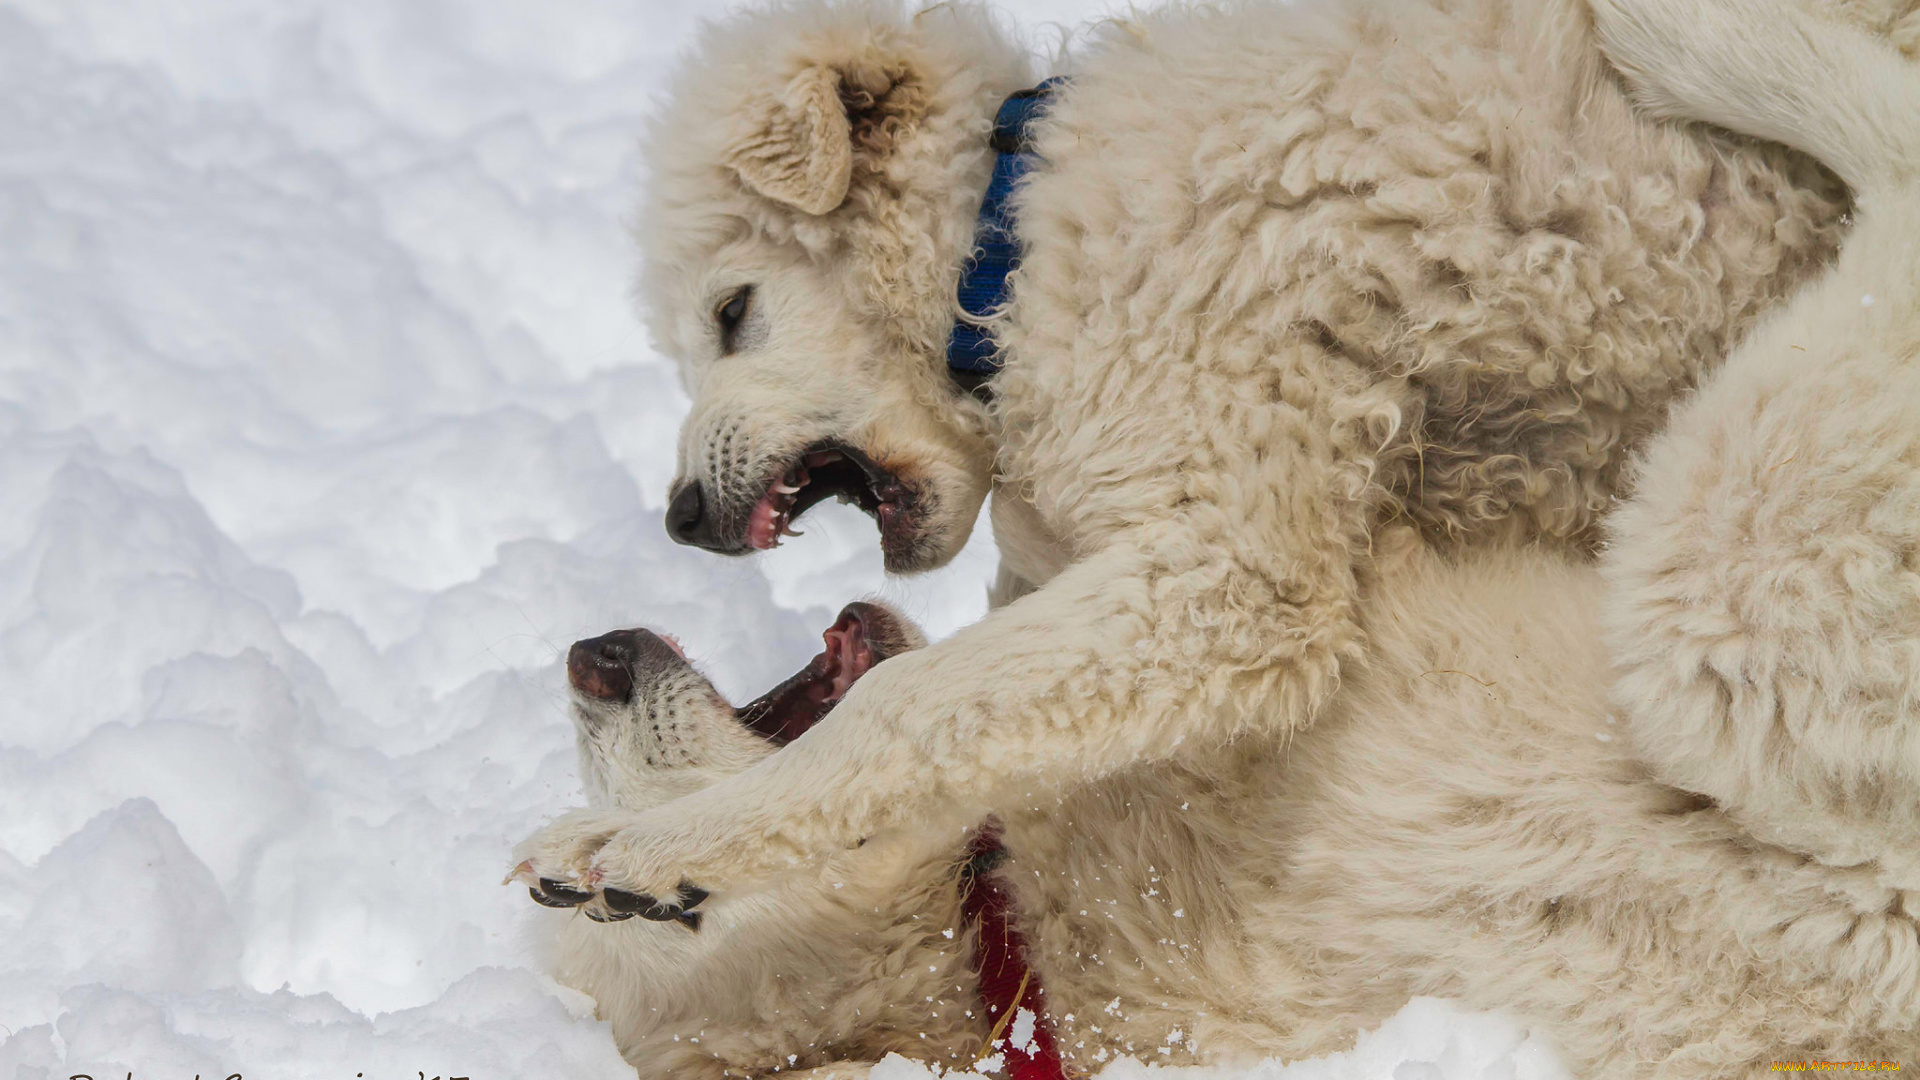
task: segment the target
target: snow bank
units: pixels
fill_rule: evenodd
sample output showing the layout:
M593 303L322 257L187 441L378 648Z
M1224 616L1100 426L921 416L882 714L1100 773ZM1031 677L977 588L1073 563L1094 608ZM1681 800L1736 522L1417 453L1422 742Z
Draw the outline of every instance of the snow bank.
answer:
M518 930L531 905L498 883L508 846L579 795L557 661L568 641L626 624L670 627L733 695L754 693L803 662L840 602L881 591L941 633L978 615L993 557L979 544L946 573L908 588L882 585L869 522L832 507L775 560L727 563L668 544L658 521L683 397L625 307L631 257L620 228L641 182L632 142L664 63L692 28L693 8L660 0L284 0L0 1L0 538L0 1075L631 1076L586 1001L528 969ZM1509 1026L1416 1005L1325 1076L1546 1076ZM1090 5L1064 0L1048 14L1075 20Z
M1120 1060L1102 1070L1099 1080L1397 1080L1570 1080L1549 1047L1540 1039L1494 1017L1472 1013L1439 999L1417 998L1376 1030L1362 1034L1353 1050L1315 1060L1289 1063L1271 1061L1246 1069L1159 1066L1148 1061ZM891 1054L874 1069L870 1080L934 1080L941 1075L919 1063ZM946 1073L943 1080L1002 1080L993 1073Z

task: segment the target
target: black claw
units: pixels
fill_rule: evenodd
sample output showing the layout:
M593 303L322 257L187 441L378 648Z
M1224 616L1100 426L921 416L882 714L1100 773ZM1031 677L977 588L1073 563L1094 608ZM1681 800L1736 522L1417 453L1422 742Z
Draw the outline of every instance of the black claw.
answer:
M529 886L529 894L536 902L548 907L561 908L576 907L592 899L594 894L573 889L551 879L541 878L537 886Z
M633 917L633 913L618 912L604 914L592 909L584 909L584 913L589 919L598 923L611 923L624 921Z
M680 924L695 932L700 928L702 916L690 910L709 898L709 892L684 883L677 889L678 895L675 903L664 903L647 894L637 894L611 888L603 890L601 894L606 907L623 919L638 916L649 921Z
M644 914L649 910L660 906L654 898L645 894L636 894L609 888L602 891L603 898L607 907L611 910L628 914Z

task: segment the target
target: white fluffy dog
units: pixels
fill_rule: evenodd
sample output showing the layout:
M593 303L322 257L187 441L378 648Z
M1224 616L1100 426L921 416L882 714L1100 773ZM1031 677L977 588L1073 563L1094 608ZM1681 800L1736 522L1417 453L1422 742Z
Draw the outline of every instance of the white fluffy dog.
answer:
M846 1061L872 1061L892 1051L952 1065L972 1064L987 1032L957 880L962 854L952 837L902 839L855 852L769 889L716 901L662 923L634 917L652 913L614 897L571 894L559 882L535 882L535 898L553 907L584 906L587 917L554 926L552 966L558 978L595 996L623 1052L651 1080L790 1072ZM873 663L925 644L916 627L885 607L856 603L826 632L827 650L793 678L739 711L727 704L670 641L643 630L618 631L573 645L568 664L583 779L595 808L646 810L738 773L805 730Z
M1183 1061L1315 1055L1342 1048L1414 994L1442 994L1510 1012L1546 1031L1581 1077L1738 1077L1783 1060L1914 1061L1920 1054L1920 882L1910 872L1916 842L1865 821L1827 833L1854 846L1845 859L1765 839L1739 810L1661 782L1645 764L1647 740L1703 719L1654 701L1615 720L1598 617L1608 595L1597 571L1558 554L1491 550L1447 560L1401 529L1383 537L1361 607L1377 658L1286 751L1249 739L1204 773L1165 766L1076 794L1006 833L1013 858L993 873L1016 900L1052 1036L1070 1070L1088 1074L1120 1053ZM633 897L537 884L539 899L588 914L556 925L555 974L596 997L624 1052L649 1080L797 1073L854 1078L886 1052L966 1067L989 1038L958 871L964 845L948 834L897 834L763 889L608 927L640 909ZM1920 587L1890 554L1920 546L1920 379L1882 354L1836 380L1813 378L1822 408L1901 421L1873 454L1814 433L1784 469L1776 436L1804 418L1797 401L1772 396L1741 414L1691 408L1651 456L1646 501L1632 509L1615 572L1629 580L1662 551L1685 550L1690 561L1652 589L1629 583L1610 615L1623 640L1662 639L1661 659L1704 677L1703 650L1738 650L1719 620L1697 633L1658 600L1685 586L1699 609L1773 608L1775 583L1750 573L1757 554L1777 578L1818 581L1851 572L1857 593L1833 593L1824 618L1855 621L1831 639L1798 638L1795 661L1840 708L1782 740L1778 764L1723 758L1716 781L1733 785L1830 761L1823 744L1869 717L1885 725L1884 743L1844 762L1829 784L1899 777L1880 791L1911 815L1918 722L1902 688L1850 660L1862 650L1920 648ZM828 649L793 680L737 712L661 638L630 630L575 645L570 663L585 777L599 807L643 810L738 773L813 722L868 666L914 643L899 616L870 604L828 631ZM1773 535L1703 549L1664 547L1670 533L1750 529L1755 506L1841 504L1856 513L1814 544L1816 521L1783 520ZM1735 358L1702 400L1757 399L1780 374L1770 357ZM1737 737L1762 737L1774 720L1722 708L1713 719ZM1882 640L1856 638L1863 601ZM1667 499L1706 480L1716 498Z
M650 245L658 325L696 391L676 521L688 537L721 549L768 545L810 499L840 490L873 508L896 568L935 563L958 546L997 451L996 527L1016 601L949 641L880 664L817 727L777 754L739 755L661 800L569 816L526 844L527 872L605 917L637 911L670 924L572 928L571 933L680 932L699 899L712 923L764 895L742 887L786 866L817 864L780 885L822 895L825 882L997 811L1048 1020L1073 1067L1165 1046L1169 1058L1324 1053L1418 992L1513 1008L1551 1030L1575 1068L1593 1075L1741 1075L1773 1057L1915 1056L1920 1000L1915 871L1917 570L1920 389L1909 372L1914 295L1914 75L1872 41L1770 6L1644 0L1601 7L1610 45L1657 103L1812 151L1860 187L1863 229L1832 277L1764 330L1659 448L1614 560L1625 722L1608 712L1598 579L1564 552L1492 542L1524 535L1580 541L1615 487L1622 453L1694 371L1824 249L1835 205L1758 150L1729 150L1632 118L1573 5L1460 2L1206 15L1127 29L1083 64L1037 135L1044 166L1020 199L1027 255L1002 332L1007 359L989 411L943 386L935 355L984 160L969 144L1015 67L964 9L906 22L812 8L722 34L665 122ZM793 1060L706 1044L712 1065L752 1073L799 1063L808 1015L752 1018ZM602 997L624 1031L669 1030ZM1476 541L1446 555L1434 536Z
M1595 0L1606 45L1653 108L1800 146L1832 164L1857 191L1859 226L1830 273L1757 329L1646 452L1638 495L1616 515L1604 571L1536 546L1440 554L1404 526L1382 532L1364 568L1356 611L1371 648L1314 725L1287 744L1244 738L1192 765L1138 769L1008 817L1000 882L1015 895L1057 1045L1080 1072L1126 1052L1180 1060L1325 1053L1421 992L1509 1010L1546 1030L1582 1077L1747 1077L1776 1061L1920 1059L1920 243L1920 71L1869 37L1819 22L1775 0ZM627 1054L651 1076L749 1075L807 1067L841 1077L890 1049L956 1064L979 1051L988 1033L960 915L956 838L901 830L762 891L644 910L662 923L560 926L560 977L597 995ZM661 639L629 631L577 645L570 661L586 776L611 821L730 782L825 717L869 668L920 643L897 614L859 604L845 612L813 665L760 701L736 712ZM616 889L574 892L549 879L543 899L614 919L642 906Z
M768 546L808 504L838 493L873 511L892 568L937 565L963 542L991 482L1006 603L976 626L882 667L806 738L739 775L646 813L565 820L526 846L544 877L671 900L680 883L733 891L898 826L1012 815L1080 785L1158 762L1201 763L1239 735L1283 739L1321 711L1371 648L1357 608L1377 525L1395 517L1464 544L1525 537L1584 545L1618 485L1627 450L1757 313L1821 263L1840 229L1838 187L1801 158L1688 134L1634 116L1577 0L1376 0L1172 11L1114 27L1080 58L1033 132L1040 163L1017 196L1024 257L999 331L1005 367L988 385L991 407L955 386L941 361L992 155L986 136L999 100L1031 76L981 8L945 3L912 18L882 4L852 0L757 11L711 28L657 125L644 229L652 326L695 394L670 521L680 538L732 553Z

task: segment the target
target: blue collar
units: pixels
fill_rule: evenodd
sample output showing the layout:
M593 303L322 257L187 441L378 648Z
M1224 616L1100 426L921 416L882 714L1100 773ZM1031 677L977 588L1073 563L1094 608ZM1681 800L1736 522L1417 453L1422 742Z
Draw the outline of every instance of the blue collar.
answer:
M1030 147L1027 128L1044 110L1051 93L1064 82L1064 77L1055 77L1010 95L998 109L990 142L997 154L989 184L977 217L975 247L961 275L957 291L959 303L968 318L955 321L947 347L947 366L954 381L969 392L984 396L985 383L1003 367L996 344L977 322L989 316L1006 301L1008 273L1018 265L1020 251L1010 199L1017 183L1039 160Z

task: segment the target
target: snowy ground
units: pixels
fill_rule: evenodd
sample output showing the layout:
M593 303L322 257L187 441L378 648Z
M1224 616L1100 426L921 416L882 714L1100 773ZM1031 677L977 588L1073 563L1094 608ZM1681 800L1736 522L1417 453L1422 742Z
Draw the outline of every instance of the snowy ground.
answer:
M571 639L638 622L674 629L732 694L756 692L801 664L841 601L879 590L942 632L977 616L992 555L979 543L948 572L910 587L882 586L868 522L829 513L771 561L725 562L669 545L658 522L683 397L625 306L631 259L621 227L642 181L632 144L652 91L699 9L662 0L173 0L0 0L0 703L0 1076L517 1076L632 1077L587 1004L528 969L517 929L532 910L521 891L497 887L509 845L579 796L556 658ZM1350 1056L1284 1070L1285 1077L1537 1077L1557 1074L1549 1057L1509 1024L1418 1001ZM1095 2L1023 3L1022 18L1079 20Z

